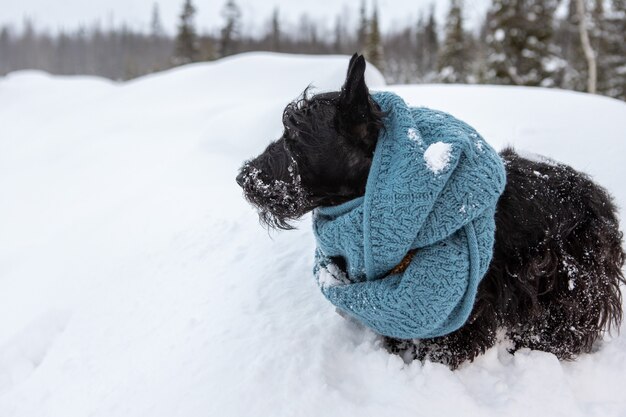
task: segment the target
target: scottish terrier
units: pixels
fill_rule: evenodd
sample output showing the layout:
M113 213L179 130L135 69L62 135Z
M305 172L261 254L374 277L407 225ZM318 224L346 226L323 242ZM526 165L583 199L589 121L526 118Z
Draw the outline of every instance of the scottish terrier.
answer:
M422 340L401 340L384 337L384 344L390 352L401 354L405 360L429 360L446 364L453 369L477 356L495 344L498 330L503 329L509 340L511 352L524 347L550 352L564 360L574 359L578 354L591 351L606 330L619 329L622 318L621 284L625 282L622 270L624 255L616 208L610 195L587 176L563 164L540 158L524 158L508 147L499 153L506 166L507 185L497 204L495 245L491 264L480 284L471 315L463 327L445 336ZM350 61L347 77L341 91L308 96L307 91L297 100L287 105L283 113L284 133L261 154L243 165L237 177L237 183L243 188L246 199L257 208L261 222L273 228L290 229L294 220L317 207L337 205L363 195L379 132L384 126L384 115L370 96L364 77L366 63L363 57L355 54Z

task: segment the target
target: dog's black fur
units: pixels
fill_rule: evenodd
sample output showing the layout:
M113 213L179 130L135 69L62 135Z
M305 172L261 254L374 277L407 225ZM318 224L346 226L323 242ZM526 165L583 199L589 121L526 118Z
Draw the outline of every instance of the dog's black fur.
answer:
M507 186L497 205L495 249L489 271L481 282L471 317L461 329L443 337L409 341L385 338L385 344L391 352L402 354L404 358L428 359L448 364L452 369L473 358L495 344L497 330L502 328L513 343L512 351L524 347L551 352L561 359L572 359L579 353L591 351L595 342L610 328L618 329L622 319L620 284L624 283L622 268L625 256L615 206L606 190L592 182L589 177L563 164L525 159L509 148L501 152L507 171ZM306 90L301 99L288 105L283 114L284 134L259 156L244 164L237 178L248 200L258 209L262 222L272 227L290 229L290 222L318 206L335 205L363 195L372 157L384 115L370 97L364 78L365 60L355 54L350 62L347 78L341 91L308 97Z

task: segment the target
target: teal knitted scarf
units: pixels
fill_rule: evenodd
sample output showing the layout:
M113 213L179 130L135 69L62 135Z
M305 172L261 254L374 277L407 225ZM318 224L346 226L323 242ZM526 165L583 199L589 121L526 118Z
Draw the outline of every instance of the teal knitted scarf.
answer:
M494 215L497 201L505 186L505 172L502 160L474 129L448 114L425 108L411 108L397 95L387 92L373 94L374 99L386 114L374 155L364 196L338 206L317 208L314 212L314 228L317 244L314 274L325 297L338 308L380 334L403 339L439 337L460 328L469 317L475 298L478 284L487 271L493 252L495 225ZM417 251L404 272L388 275L413 248ZM347 263L345 272L334 263L332 257L343 257Z

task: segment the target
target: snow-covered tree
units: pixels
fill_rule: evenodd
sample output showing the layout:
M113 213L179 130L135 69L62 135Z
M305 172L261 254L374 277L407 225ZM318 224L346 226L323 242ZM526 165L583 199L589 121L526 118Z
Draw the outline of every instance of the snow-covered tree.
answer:
M240 35L241 13L239 7L234 0L228 0L225 4L222 10L222 16L225 21L225 23L221 30L220 47L220 56L223 57L236 53L236 44Z
M576 6L576 0L568 0L566 16L557 22L554 36L554 40L560 51L559 54L565 60L565 65L560 85L562 88L580 91L584 91L585 87L586 71L586 64L580 41L578 25L579 21Z
M463 27L462 4L462 0L451 0L449 13L445 25L445 36L443 44L439 52L438 63L438 81L446 83L463 83L468 81L469 61L467 54L467 49L468 45Z
M605 13L602 23L601 41L600 41L598 61L599 72L603 73L604 77L599 80L599 91L609 96L626 100L626 0L612 0L610 7Z
M370 23L365 46L364 55L367 60L379 69L382 70L384 65L383 58L383 53L381 37L378 18L378 9L375 5Z
M559 0L493 0L488 19L488 32L486 38L488 48L487 61L486 81L499 84L505 84L539 86L553 86L559 83L564 64L552 42L553 32L553 18Z
M178 33L176 39L176 48L174 60L176 64L182 64L199 61L199 49L198 40L195 28L194 20L196 12L196 9L190 0L185 0L182 11L180 15L180 20L178 28Z
M418 23L416 39L417 43L417 65L424 81L430 81L434 79L437 66L437 59L439 51L439 41L437 31L437 24L434 11L434 7L431 7L429 15L427 20L420 19Z

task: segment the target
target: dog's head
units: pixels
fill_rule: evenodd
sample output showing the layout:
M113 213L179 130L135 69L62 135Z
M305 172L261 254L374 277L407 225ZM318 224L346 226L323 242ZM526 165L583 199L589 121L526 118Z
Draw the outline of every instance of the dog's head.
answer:
M307 89L299 99L287 105L283 113L284 132L279 139L271 143L263 153L243 165L237 177L237 183L243 188L246 199L257 208L261 221L268 226L284 229L292 228L289 221L297 219L307 212L319 206L336 205L363 195L379 131L382 126L382 114L370 96L364 77L366 64L364 57L356 54L351 57L345 82L340 92L323 93L309 97Z

